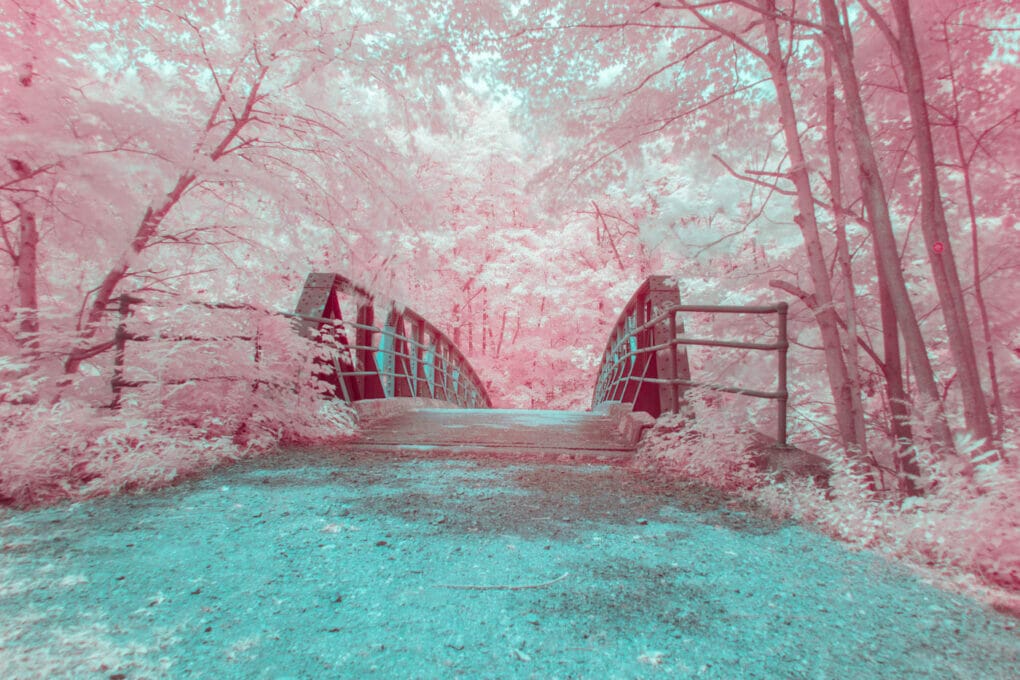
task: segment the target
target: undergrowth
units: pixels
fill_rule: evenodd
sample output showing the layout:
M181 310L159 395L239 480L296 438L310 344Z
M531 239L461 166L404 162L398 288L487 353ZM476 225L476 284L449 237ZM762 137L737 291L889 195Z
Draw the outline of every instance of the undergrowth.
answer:
M972 475L960 472L969 467L958 460L940 460L925 451L915 452L924 469L924 496L903 496L893 489L870 490L866 479L852 467L837 447L814 451L830 462L831 475L828 488L819 487L812 479L794 476L783 479L758 469L753 463L754 433L737 429L716 414L705 413L697 419L697 432L679 416L663 416L643 441L637 457L640 466L697 480L724 491L750 499L777 518L786 518L814 525L827 534L854 547L872 549L922 569L947 586L978 596L998 609L1020 616L1020 509L1014 500L1020 496L1020 452L1013 446L1001 451L985 451L972 459ZM974 443L961 438L957 448L968 461L980 449ZM692 410L702 408L695 399Z
M206 327L187 320L210 337L209 342L153 341L133 343L126 354L124 379L140 384L123 389L114 408L111 385L112 357L85 366L79 374L64 375L59 362L42 358L0 357L0 503L22 507L161 487L226 462L275 451L283 445L335 441L354 432L353 411L340 401L322 399L322 386L313 376L312 358L320 347L298 336L285 319L255 312L230 322L246 329L245 342L229 341L238 328Z

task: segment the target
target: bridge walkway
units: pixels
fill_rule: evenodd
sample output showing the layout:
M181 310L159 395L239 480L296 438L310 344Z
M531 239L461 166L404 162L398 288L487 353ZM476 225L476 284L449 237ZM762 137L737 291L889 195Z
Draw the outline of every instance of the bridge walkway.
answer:
M369 452L431 452L442 456L461 455L498 457L511 460L575 462L627 462L633 456L642 427L632 414L619 414L611 410L600 412L582 412L539 410L432 408L411 408L379 413L362 413L359 436L347 444L345 449Z

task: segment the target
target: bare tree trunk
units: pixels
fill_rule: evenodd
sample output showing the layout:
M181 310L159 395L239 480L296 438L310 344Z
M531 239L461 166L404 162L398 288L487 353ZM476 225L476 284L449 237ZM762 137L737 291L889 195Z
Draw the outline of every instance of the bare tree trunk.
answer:
M883 341L883 363L887 397L890 404L891 430L897 440L904 443L912 441L913 435L909 420L910 416L909 398L905 389L899 337L899 330L894 307L885 278L885 272L878 266L878 279Z
M806 161L797 128L797 117L776 21L774 0L762 0L765 11L764 22L768 45L765 61L775 88L781 112L781 121L791 165L789 175L796 189L798 213L796 221L802 233L817 303L816 316L822 338L830 387L834 400L837 422L843 444L850 449L858 449L856 455L861 455L858 447L861 437L856 430L852 401L852 387L848 380L829 276L814 209L815 202Z
M890 0L899 30L899 37L896 46L902 67L921 179L921 224L933 276L945 320L949 342L962 393L966 425L972 435L990 442L993 436L990 416L980 379L972 336L943 206L923 80L923 70L915 39L908 0Z
M33 211L23 203L18 203L19 221L19 244L17 256L17 278L18 304L23 310L19 325L19 331L31 337L26 345L30 348L38 346L36 335L39 331L37 286L38 260L37 250L39 238L36 217Z
M980 252L977 217L969 163L965 162L958 124L954 129L963 169L964 183L971 229L971 241L974 276L974 291L982 326L992 397L992 409L995 415L995 423L994 440L1001 442L1005 426L1005 417L995 359L993 342L988 311L981 283Z
M861 97L851 50L834 0L818 0L823 19L823 29L830 46L839 73L858 160L861 190L873 227L875 255L884 272L887 286L899 326L903 333L908 358L914 369L916 383L923 401L935 411L931 426L937 449L943 454L954 454L955 450L951 432L945 418L940 397L922 333L910 299L896 255L898 250L877 158L874 151Z
M956 149L964 182L971 232L972 263L975 299L981 320L992 399L991 405L995 418L995 440L1001 443L1005 426L1005 416L999 383L989 316L983 290L981 279L980 245L978 233L978 223L972 183L972 156L966 153L963 141L958 88L953 59L948 47L950 43L947 25L943 23L943 32L947 49L947 59L953 98L953 110L952 127ZM977 136L980 143L981 136Z
M846 331L846 343L844 348L852 412L857 438L856 444L863 459L869 457L863 407L861 397L861 385L857 349L857 319L853 271L846 231L846 215L843 208L842 180L837 136L835 88L831 65L831 56L826 49L824 65L826 82L825 102L826 118L826 144L829 158L830 174L829 185L837 243L836 256L842 276Z

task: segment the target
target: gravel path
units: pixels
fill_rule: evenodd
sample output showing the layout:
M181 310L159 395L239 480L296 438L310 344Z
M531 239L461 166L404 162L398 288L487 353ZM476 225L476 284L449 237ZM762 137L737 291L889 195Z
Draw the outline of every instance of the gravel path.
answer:
M805 528L773 522L715 492L606 465L578 467L451 460L343 456L321 452L291 452L269 461L251 461L157 493L0 515L0 677L7 678L656 678L1020 678L1020 637L1015 620L926 585L870 553L855 553Z

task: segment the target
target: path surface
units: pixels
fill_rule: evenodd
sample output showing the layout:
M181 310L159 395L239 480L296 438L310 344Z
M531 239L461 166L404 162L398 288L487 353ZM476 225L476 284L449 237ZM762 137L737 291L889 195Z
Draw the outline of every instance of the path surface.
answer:
M610 465L566 466L294 452L267 462L250 462L153 494L0 515L0 677L7 678L684 678L1018 678L1020 641L1014 621L962 598L932 589L869 553L854 553L808 530L763 519L749 509L695 485L663 482Z

